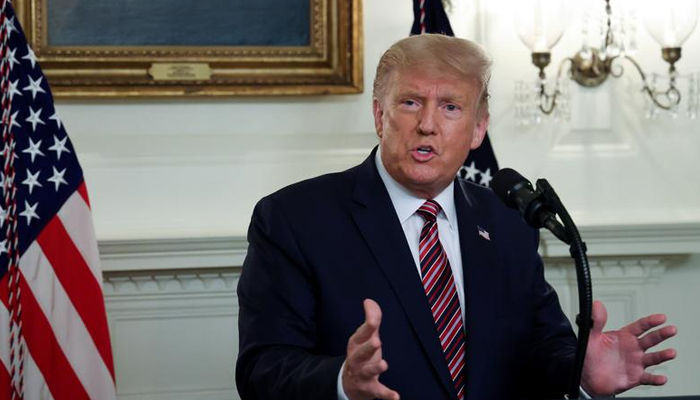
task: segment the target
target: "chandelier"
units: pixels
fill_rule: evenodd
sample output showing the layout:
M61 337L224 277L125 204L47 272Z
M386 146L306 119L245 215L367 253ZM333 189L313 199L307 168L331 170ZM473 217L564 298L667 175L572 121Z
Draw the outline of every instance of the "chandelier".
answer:
M516 82L516 117L520 123L539 122L542 115L554 114L559 117L568 118L568 82L572 81L583 87L592 88L600 86L610 77L619 78L624 72L621 62L625 61L637 71L642 83L642 93L646 98L648 118L654 118L660 110L668 110L675 116L682 98L678 83L679 79L688 79L688 115L693 119L697 117L700 106L700 73L681 76L675 66L682 54L682 46L694 30L698 21L698 0L672 0L639 2L645 27L661 48L661 55L668 65L668 75L646 73L640 64L632 55L636 49L636 15L613 15L610 0L604 0L605 12L599 24L598 45L589 45L590 27L589 21L584 20L582 25L583 45L572 57L564 58L559 64L553 84L548 84L545 69L551 62L551 50L561 38L567 25L566 15L570 12L570 6L564 0L518 0L520 8L516 15L515 27L520 38L531 50L532 62L540 71L534 88L522 82ZM663 81L663 87L659 88L659 81Z

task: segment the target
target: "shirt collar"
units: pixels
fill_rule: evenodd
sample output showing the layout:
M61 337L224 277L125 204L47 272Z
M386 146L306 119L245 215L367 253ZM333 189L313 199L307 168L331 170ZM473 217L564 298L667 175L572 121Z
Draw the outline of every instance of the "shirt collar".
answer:
M389 194L391 200L401 224L414 214L426 199L417 197L396 181L388 172L384 166L380 156L382 147L378 147L375 157L375 162L379 174ZM433 199L440 204L451 228L456 222L456 210L454 200L454 180L453 182Z

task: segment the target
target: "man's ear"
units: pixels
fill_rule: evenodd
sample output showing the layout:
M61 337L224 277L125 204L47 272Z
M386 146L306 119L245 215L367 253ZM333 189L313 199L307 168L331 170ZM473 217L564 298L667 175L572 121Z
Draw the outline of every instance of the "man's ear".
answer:
M483 112L483 114L477 118L479 119L474 128L470 149L474 150L480 146L484 139L486 134L489 123L489 116L488 112Z
M377 136L381 138L383 131L383 121L382 123L383 112L382 105L378 99L374 98L373 101L373 112L375 128Z

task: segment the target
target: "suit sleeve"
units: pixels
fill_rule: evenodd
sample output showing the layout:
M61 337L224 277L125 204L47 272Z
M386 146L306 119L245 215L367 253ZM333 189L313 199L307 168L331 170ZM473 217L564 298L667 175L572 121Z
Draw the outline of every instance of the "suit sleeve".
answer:
M242 400L288 399L336 399L337 377L345 357L320 354L317 350L317 334L315 314L317 307L317 290L313 271L306 262L282 208L269 196L259 202L254 211L248 234L249 247L238 285L240 349L236 367L236 382Z

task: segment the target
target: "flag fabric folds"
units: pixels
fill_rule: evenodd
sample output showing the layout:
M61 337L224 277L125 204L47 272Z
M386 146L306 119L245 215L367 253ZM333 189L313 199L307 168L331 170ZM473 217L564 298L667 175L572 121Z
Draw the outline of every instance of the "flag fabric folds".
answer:
M454 34L441 0L413 0L414 21L411 30L411 35L418 35L424 33L436 33L454 37Z
M425 33L434 33L454 36L454 34L441 0L413 0L414 21L411 30L411 35L415 35ZM480 147L470 151L467 158L458 173L461 177L476 183L489 187L492 177L499 169L497 161L487 133L485 139Z
M0 213L0 399L49 400L116 399L113 360L102 292L102 279L89 202L81 168L76 157L75 151L54 108L49 86L25 37L9 1L1 0L0 29L0 79L2 114L2 169L0 173L3 198Z

